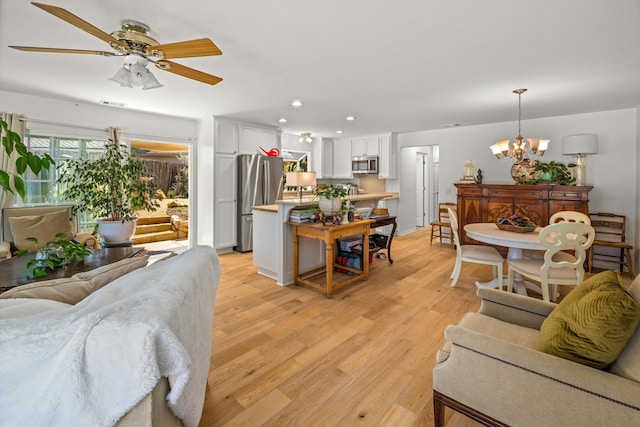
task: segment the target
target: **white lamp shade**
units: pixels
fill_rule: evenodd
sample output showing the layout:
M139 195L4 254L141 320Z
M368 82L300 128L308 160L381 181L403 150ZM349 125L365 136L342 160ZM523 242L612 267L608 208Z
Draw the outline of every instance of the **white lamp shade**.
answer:
M597 154L598 150L598 136L594 134L579 134L577 135L572 135L564 137L562 141L562 155L576 155Z
M286 182L288 186L316 186L316 172L286 172Z

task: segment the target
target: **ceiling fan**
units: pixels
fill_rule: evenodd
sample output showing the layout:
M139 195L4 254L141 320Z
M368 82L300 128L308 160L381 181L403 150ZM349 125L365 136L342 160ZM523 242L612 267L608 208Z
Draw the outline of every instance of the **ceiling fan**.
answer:
M160 44L154 39L149 36L149 27L139 22L133 21L123 21L121 29L109 34L103 31L66 10L57 6L33 2L33 5L67 22L108 43L114 52L90 50L37 47L21 46L8 46L14 49L30 52L85 54L105 56L117 56L124 57L125 64L111 80L121 84L126 87L141 86L145 89L149 89L162 86L145 66L150 62L159 69L212 85L219 83L222 78L188 67L176 63L168 59L222 55L221 50L208 38L199 39L166 44Z

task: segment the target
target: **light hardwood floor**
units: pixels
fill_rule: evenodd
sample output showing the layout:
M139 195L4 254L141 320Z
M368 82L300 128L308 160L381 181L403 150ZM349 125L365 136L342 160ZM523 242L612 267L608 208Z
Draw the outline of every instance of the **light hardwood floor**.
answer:
M447 244L429 246L429 228L393 239L393 266L384 259L373 259L369 279L336 291L332 300L312 288L301 286L278 287L273 280L260 276L252 263L252 255L236 253L221 255L222 274L215 304L211 365L204 408L200 426L296 426L433 426L432 391L432 373L436 352L443 342L445 326L456 322L466 311L477 311L479 304L474 284L476 280L486 281L491 278L491 267L464 263L458 287L450 288L450 278L456 253ZM471 420L447 409L446 418L448 427L479 426Z

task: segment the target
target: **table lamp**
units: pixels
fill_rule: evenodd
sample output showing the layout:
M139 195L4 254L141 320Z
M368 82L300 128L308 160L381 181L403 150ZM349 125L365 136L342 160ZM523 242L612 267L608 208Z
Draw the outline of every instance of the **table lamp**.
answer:
M598 150L598 136L594 134L578 134L566 136L562 139L562 155L575 155L575 164L577 165L575 170L576 184L580 186L585 185L586 181L586 155L591 154L597 154Z
M286 172L286 186L297 186L298 196L299 199L302 200L302 195L303 187L316 185L316 172Z

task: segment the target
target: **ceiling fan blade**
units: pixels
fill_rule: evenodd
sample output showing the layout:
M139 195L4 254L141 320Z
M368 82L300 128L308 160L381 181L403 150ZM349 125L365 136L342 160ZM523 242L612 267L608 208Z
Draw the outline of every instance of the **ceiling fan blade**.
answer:
M8 47L22 51L33 52L58 53L83 54L87 54L103 56L116 56L116 54L112 52L103 51L87 50L74 49L52 48L40 47L18 46L8 46Z
M208 38L201 38L201 39L151 46L147 48L148 55L162 59L210 56L221 55L222 53L220 49Z
M223 80L222 78L208 74L198 70L175 63L171 61L164 60L160 60L155 63L156 67L162 70L166 71L192 79L205 83L212 85L216 84Z
M114 43L121 46L125 49L129 48L119 40L113 37L109 34L103 31L64 9L57 6L50 5L34 2L32 2L33 5L46 11L59 18L108 43Z

